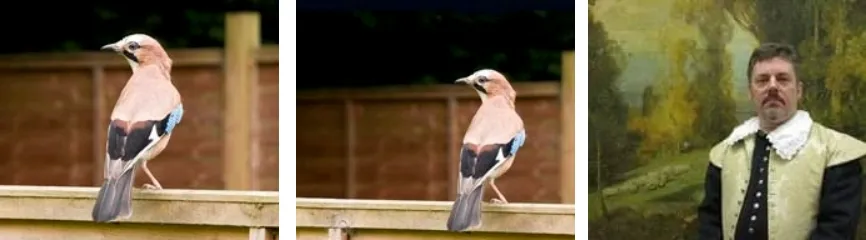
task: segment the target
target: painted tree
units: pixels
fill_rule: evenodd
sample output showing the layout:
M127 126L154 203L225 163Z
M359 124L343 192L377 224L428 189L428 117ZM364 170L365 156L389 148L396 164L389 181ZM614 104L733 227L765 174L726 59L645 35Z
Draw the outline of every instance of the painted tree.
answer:
M697 29L697 39L703 43L698 49L689 53L693 59L688 66L694 73L694 77L690 83L689 98L696 103L697 114L694 126L694 135L690 142L695 146L710 146L723 139L736 124L736 105L732 95L732 75L731 56L725 49L732 37L733 27L729 22L724 9L715 1L689 0L676 0L672 12L672 18L683 20Z
M692 37L696 32L682 21L669 21L660 33L662 54L668 58L667 67L654 81L653 92L658 91L649 115L644 117L634 115L630 122L630 129L642 134L642 141L638 150L639 155L645 160L657 155L678 153L682 145L693 136L695 126L697 103L690 99L690 86L688 64L692 60L691 55L696 49L696 43Z
M604 183L614 175L625 171L631 167L632 156L628 146L627 126L628 108L621 95L617 82L621 72L620 65L618 61L621 51L616 43L608 38L602 23L595 20L592 11L589 15L589 91L589 125L590 133L589 137L590 173L593 177L590 180L591 189L601 189Z
M644 89L642 93L642 106L640 114L641 117L646 117L650 115L655 107L655 102L657 101L657 97L654 93L653 86L651 85L647 85Z

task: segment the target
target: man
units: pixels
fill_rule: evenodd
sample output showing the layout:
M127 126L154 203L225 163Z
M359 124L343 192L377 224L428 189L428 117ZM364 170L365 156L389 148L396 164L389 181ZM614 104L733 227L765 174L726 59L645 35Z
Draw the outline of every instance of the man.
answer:
M699 208L699 239L854 239L860 214L861 198L861 159L866 153L866 143L812 121L808 112L798 109L797 105L802 95L802 83L797 77L796 71L797 55L791 46L768 42L755 49L750 58L748 72L750 96L756 107L757 115L734 129L729 136L710 151L705 183L705 196Z

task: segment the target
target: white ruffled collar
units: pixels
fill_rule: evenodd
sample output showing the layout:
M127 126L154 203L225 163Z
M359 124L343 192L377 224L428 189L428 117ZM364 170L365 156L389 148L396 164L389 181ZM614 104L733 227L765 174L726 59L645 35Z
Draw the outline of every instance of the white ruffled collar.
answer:
M799 110L791 119L768 134L767 137L778 155L785 160L791 160L797 152L804 147L808 138L813 122L808 112ZM759 121L757 117L752 117L734 129L730 135L724 141L726 144L731 145L752 134L756 133L759 129Z

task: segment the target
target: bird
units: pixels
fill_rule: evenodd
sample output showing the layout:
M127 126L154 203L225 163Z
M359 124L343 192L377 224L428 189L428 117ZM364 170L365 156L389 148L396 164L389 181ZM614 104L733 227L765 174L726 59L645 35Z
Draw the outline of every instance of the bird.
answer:
M490 199L495 204L508 204L507 200L497 187L494 180L503 175L512 165L517 152L523 145L527 137L523 122L515 108L516 92L502 74L495 70L489 69L480 69L469 76L458 79L454 82L470 85L478 94L483 102L477 110L464 136L460 153L459 172L459 180L457 190L457 196L452 206L446 226L448 231L461 232L481 226L481 206L485 184L489 185L495 192L498 198Z
M154 190L163 188L147 167L147 161L159 155L166 147L173 131L180 122L184 112L180 94L171 81L172 60L157 40L145 34L136 33L127 36L116 42L102 46L102 50L114 51L126 59L132 70L132 74L121 92L111 113L107 131L106 154L104 169L104 180L98 192L92 212L92 219L96 222L109 222L128 218L132 216L132 190L137 169L141 168L153 184L145 184L142 188Z

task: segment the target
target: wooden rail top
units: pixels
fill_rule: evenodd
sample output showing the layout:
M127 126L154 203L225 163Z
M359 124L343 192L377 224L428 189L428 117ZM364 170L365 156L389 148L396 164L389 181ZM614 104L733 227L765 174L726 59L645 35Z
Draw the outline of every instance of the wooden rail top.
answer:
M297 198L297 210L296 215L297 227L320 228L335 228L344 226L353 229L388 229L440 231L446 231L445 227L452 203L447 201L411 201L377 200L333 199L305 198ZM570 204L541 204L511 203L500 205L489 204L483 202L482 226L474 231L481 232L516 233L563 235L574 235L575 226L574 205Z
M187 190L183 189L171 189L155 190L133 189L133 214L130 219L119 221L121 223L132 223L171 224L251 227L278 227L278 211L279 203L278 192L272 191ZM99 189L95 187L58 187L36 186L7 186L0 186L0 219L17 220L87 221L91 221L91 211Z

